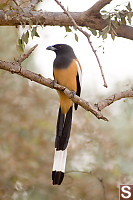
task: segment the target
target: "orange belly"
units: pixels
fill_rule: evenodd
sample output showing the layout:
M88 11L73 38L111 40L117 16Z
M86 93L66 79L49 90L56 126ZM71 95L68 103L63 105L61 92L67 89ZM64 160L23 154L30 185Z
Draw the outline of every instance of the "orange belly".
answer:
M61 85L66 87L70 90L76 91L75 92L76 94L77 88L77 84L76 80L77 72L77 66L75 62L73 61L68 68L62 69L55 69L54 67L53 71L55 80L57 80L57 82ZM65 114L67 113L72 104L72 101L61 92L59 91L57 91L59 95L60 99L60 104L62 113Z

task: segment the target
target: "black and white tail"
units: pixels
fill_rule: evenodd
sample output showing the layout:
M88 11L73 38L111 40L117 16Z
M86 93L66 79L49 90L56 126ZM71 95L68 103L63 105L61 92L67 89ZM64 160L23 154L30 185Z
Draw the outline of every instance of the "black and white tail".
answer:
M64 176L66 162L67 154L67 147L70 135L71 126L72 118L72 105L66 115L61 112L61 108L59 108L58 118L57 123L56 135L55 144L55 150L54 161L52 175L53 185L58 184L56 185L60 185L63 180Z

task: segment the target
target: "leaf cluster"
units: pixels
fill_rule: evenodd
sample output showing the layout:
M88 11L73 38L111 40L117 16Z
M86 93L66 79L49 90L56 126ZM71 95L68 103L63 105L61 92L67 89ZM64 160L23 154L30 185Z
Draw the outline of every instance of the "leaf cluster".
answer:
M24 33L22 35L18 40L17 48L20 53L23 53L25 48L25 45L27 45L29 40L30 35L33 40L34 36L39 37L40 37L37 31L37 26L35 26L30 29L32 30L28 30Z
M131 26L133 14L131 4L129 1L125 6L123 10L122 10L119 8L117 8L121 5L118 5L111 11L102 10L101 13L102 17L106 22L107 25L106 25L102 31L98 31L94 29L87 27L90 32L95 36L102 37L104 41L107 38L108 34L111 34L112 39L114 40L117 35L116 30L121 24L126 24L124 25L130 24ZM18 49L19 53L23 53L26 45L27 45L30 37L33 39L35 37L33 36L40 37L37 31L38 22L34 27L33 25L33 23L30 19L24 18L26 22L28 19L29 25L29 29L24 32L20 38L18 40L17 47L17 51ZM18 1L14 0L13 0L13 4L10 4L10 10L14 10L14 13L16 17L19 21L18 13L20 9L23 14L24 10L23 9L25 5L23 0L21 4L18 4ZM78 42L79 38L78 39L77 29L73 27L69 26L67 26L66 25L65 30L67 34L64 36L67 37L68 35L68 33L72 33L74 35L74 39ZM9 0L2 0L2 2L6 2L7 5L10 1L11 0ZM24 27L25 27L25 23L21 25ZM0 2L0 6L2 5ZM5 15L6 17L6 12Z
M74 37L76 41L77 43L78 41L78 37L77 32L76 34L77 29L73 27L73 28L69 26L65 26L65 29L66 33L71 33L69 32L73 33ZM69 35L67 34L64 36L67 37Z
M117 7L120 6L121 5L117 5L117 6L116 9L115 7L113 12L108 12L105 10L103 10L101 11L102 17L105 21L106 20L107 25L103 30L99 32L99 36L102 36L103 39L106 39L109 32L109 35L110 33L113 40L114 40L117 35L116 33L116 29L122 24L126 25L130 24L130 25L132 24L132 20L133 14L131 4L129 1L128 3L125 7L125 9L121 10L120 11Z
M101 31L96 30L89 27L86 28L95 36L99 35L98 36L98 38L101 37L103 38L103 40L107 39L108 34L111 34L111 38L114 40L117 35L116 30L121 24L128 25L128 24L132 25L132 21L133 13L132 9L131 4L129 1L123 10L121 10L117 7L119 7L122 5L118 5L114 8L113 12L109 12L105 10L103 10L101 11L102 17L105 21L106 19L107 26ZM78 37L77 33L74 32L75 28L74 27L74 31L72 28L73 27L68 26L66 27L65 28L66 32L72 32L74 34L75 38L75 39L78 43ZM64 36L67 37L67 36L68 35Z

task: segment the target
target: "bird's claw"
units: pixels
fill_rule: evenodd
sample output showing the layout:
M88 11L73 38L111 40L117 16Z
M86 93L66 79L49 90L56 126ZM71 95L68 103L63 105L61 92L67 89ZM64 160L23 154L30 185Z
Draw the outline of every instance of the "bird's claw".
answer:
M74 98L75 92L74 90L71 90L71 97Z
M52 80L51 82L51 86L53 89L56 83L57 85L57 80Z

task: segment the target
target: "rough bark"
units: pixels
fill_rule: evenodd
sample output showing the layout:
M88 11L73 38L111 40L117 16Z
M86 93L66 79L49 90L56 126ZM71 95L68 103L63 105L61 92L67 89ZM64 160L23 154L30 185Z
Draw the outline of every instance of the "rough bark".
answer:
M104 108L110 105L116 101L122 99L122 98L126 98L133 97L133 90L124 91L119 93L114 94L111 96L99 102L94 104L90 103L78 96L74 93L65 87L58 84L54 81L50 79L47 79L41 75L28 70L22 67L21 64L25 59L29 57L32 52L37 46L36 44L34 47L30 49L27 53L22 55L17 61L13 62L0 61L0 69L8 71L12 73L13 74L15 73L21 76L30 80L48 87L54 89L58 90L62 92L75 103L78 104L86 110L89 111L99 119L101 119L105 121L109 121L108 120L101 112Z
M14 26L23 25L21 24L29 25L31 21L34 25L38 24L39 25L60 26L73 26L72 22L66 14L62 12L44 12L40 10L39 11L31 10L31 4L28 8L23 8L23 10L14 11L8 10L4 11L0 10L0 26ZM101 13L100 15L100 10L106 5L110 3L113 0L99 0L99 1L95 3L92 7L87 10L83 12L70 12L70 13L72 17L79 26L82 26L89 27L96 30L101 30L107 26L107 20L103 19ZM122 24L115 31L118 37L121 37L133 40L133 27ZM33 3L38 2L37 0L36 1L34 0Z

